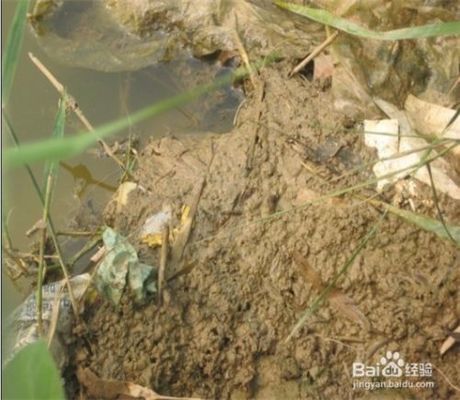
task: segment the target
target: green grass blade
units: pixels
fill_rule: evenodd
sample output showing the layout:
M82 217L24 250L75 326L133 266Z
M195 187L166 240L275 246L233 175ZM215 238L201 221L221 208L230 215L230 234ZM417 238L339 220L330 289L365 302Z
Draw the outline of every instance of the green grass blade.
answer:
M56 161L72 157L79 154L99 140L119 132L127 128L133 123L137 123L149 117L154 116L183 104L202 94L200 89L182 94L145 108L128 117L123 118L103 125L90 133L82 132L71 137L61 138L53 138L33 143L23 145L17 148L11 149L7 149L4 153L5 166L17 167L26 163L30 164L34 162L47 160L52 161Z
M2 372L3 383L2 394L2 398L22 400L27 399L34 400L43 399L64 400L65 398L58 369L57 369L45 342L41 340L28 345L18 352L10 362L8 362Z
M11 90L22 44L26 22L26 17L29 4L29 0L19 0L8 36L2 62L2 105L5 105L8 99Z
M412 224L415 225L424 230L435 234L440 238L449 240L454 239L457 246L460 246L460 226L446 225L449 233L447 233L445 228L443 224L439 220L430 218L410 211L404 210L386 203L378 202L380 204L384 206L387 210L396 215L397 215Z
M17 148L11 149L7 149L4 153L5 166L10 167L16 167L27 163L31 163L45 160L56 161L75 156L94 144L99 140L119 132L133 124L179 106L205 93L203 87L184 93L161 102L156 103L141 110L130 116L103 125L90 133L83 132L71 137L61 138L53 138L33 143L23 145Z
M183 105L213 90L230 83L234 79L239 79L248 74L245 68L240 68L233 74L217 79L211 83L197 87L165 100L153 104L142 109L131 115L106 124L101 126L90 133L84 132L71 137L59 138L52 138L33 143L26 144L16 148L9 148L4 151L4 162L6 167L17 167L22 165L45 160L56 161L72 157L79 154L99 140L119 132L134 124L138 123L148 118ZM269 57L262 63L256 64L259 68L267 63L276 59L276 56Z
M66 118L66 110L64 97L60 99L52 135L52 139L61 139L64 137L64 133ZM58 161L47 160L45 167L45 171L44 175L45 179L45 188L44 193L49 193L52 199L55 184L57 176L58 166ZM50 188L46 188L46 184L50 184Z
M303 314L289 334L285 341L288 342L298 331L305 323L310 316L316 312L319 308L327 299L332 290L334 289L338 281L348 270L356 258L364 248L370 239L375 235L386 216L387 212L384 212L377 222L364 237L344 264L328 284L315 299L310 307Z
M57 173L58 162L48 160L45 169L45 180L43 216L42 221L48 221L50 213L51 204ZM42 332L42 297L43 299L42 287L44 275L45 265L44 259L46 239L47 235L46 230L42 230L40 238L39 259L38 266L37 289L37 318L39 331ZM60 98L59 105L54 127L52 137L57 140L62 139L64 135L65 120L66 115L65 98Z
M281 1L275 1L276 5L297 14L308 18L316 22L333 27L349 34L366 38L380 40L394 40L413 39L452 35L460 35L460 21L455 21L405 28L382 32L371 30L347 20L336 16L326 10L307 7Z

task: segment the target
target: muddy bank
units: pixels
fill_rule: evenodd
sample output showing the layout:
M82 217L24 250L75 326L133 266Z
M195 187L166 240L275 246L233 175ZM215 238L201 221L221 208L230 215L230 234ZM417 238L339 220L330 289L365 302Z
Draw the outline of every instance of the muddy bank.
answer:
M133 381L166 395L227 399L267 399L370 398L370 392L353 390L352 365L357 360L373 366L388 351L398 351L408 363L431 363L455 382L460 382L458 346L440 357L439 349L447 334L458 325L460 311L458 293L460 279L458 250L449 243L387 214L376 235L371 238L337 286L338 301L327 301L289 342L285 340L305 310L317 298L319 285L328 285L382 214L364 199L375 194L372 190L326 199L310 206L301 206L319 196L372 178L372 169L362 168L359 173L339 179L344 173L375 158L375 154L364 146L359 124L334 110L328 82L312 82L300 77L287 80L288 65L280 64L260 72L261 86L251 94L239 112L235 129L226 135L207 134L200 137L169 137L151 141L141 153L135 179L142 188L130 193L128 205L118 210L115 199L105 210L104 222L130 238L143 262L159 265L160 251L141 243L138 235L146 218L170 205L177 224L183 205L191 205L200 184L204 181L191 235L181 261L169 260L165 304L160 308L154 301L140 308L126 294L118 308L104 302L87 311L85 318L89 331L76 345L72 368L88 367L101 378ZM389 398L454 399L456 393L435 368L433 389L392 391ZM416 210L435 217L429 189L421 187L422 197L413 200ZM459 205L443 197L440 202L451 224L460 223ZM393 202L395 193L390 190L382 199Z

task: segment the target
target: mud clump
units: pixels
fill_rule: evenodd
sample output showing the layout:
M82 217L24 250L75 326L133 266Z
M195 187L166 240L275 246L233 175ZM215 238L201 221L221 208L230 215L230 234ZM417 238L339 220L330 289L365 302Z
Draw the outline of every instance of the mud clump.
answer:
M286 339L300 318L319 294L305 267L326 286L344 265L381 216L381 211L364 200L375 193L370 189L357 195L325 198L310 205L304 204L323 195L364 181L372 177L371 169L361 168L359 173L340 178L344 173L373 159L375 155L365 147L357 128L333 109L333 99L327 86L300 78L286 79L287 67L280 64L261 71L264 95L252 94L241 108L233 132L223 135L209 134L191 137L168 137L151 141L141 153L135 177L140 187L129 195L129 204L116 212L115 200L105 210L105 222L130 239L144 262L159 265L160 251L139 242L138 235L146 218L169 205L179 221L183 205L191 205L199 181L205 180L188 245L180 262L168 264L165 304L159 308L155 301L140 308L125 294L118 309L106 303L89 310L85 317L90 334L79 342L74 355L74 366L88 367L101 378L132 381L166 395L227 399L267 399L370 398L368 391L353 390L352 365L356 360L374 366L387 351L398 351L408 363L432 363L454 382L460 381L458 349L453 349L440 358L439 349L448 332L455 328L460 316L458 289L460 283L459 254L454 246L391 215L387 216L338 284L336 289L354 303L337 307L327 300L290 340ZM400 398L454 398L455 391L434 368L433 373L434 388L398 390ZM445 197L441 204L451 211L450 222L459 224L460 213ZM296 261L295 254L303 260L302 264ZM349 307L356 313L342 312Z

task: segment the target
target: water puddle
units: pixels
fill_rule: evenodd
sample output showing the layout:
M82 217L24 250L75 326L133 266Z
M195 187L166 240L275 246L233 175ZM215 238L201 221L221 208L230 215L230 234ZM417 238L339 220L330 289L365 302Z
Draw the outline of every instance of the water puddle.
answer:
M95 126L127 115L154 102L163 100L230 71L215 60L201 61L193 58L155 65L123 65L127 71L103 72L83 67L72 59L65 58L60 47L53 55L53 39L44 45L28 25L7 112L21 143L47 138L51 135L59 97L55 90L29 59L28 52L33 53L57 78L77 101L88 120ZM121 174L120 168L100 151L97 146L79 156L62 162L52 208L52 216L58 230L64 230L82 207L91 208L96 213L100 212L118 185ZM231 129L236 108L243 98L242 91L226 87L190 104L163 114L128 129L107 142L122 154L130 137L140 148L147 138L169 135L196 134L207 131L225 132ZM41 218L42 208L25 170L17 169L6 173L5 180L5 213L12 242L15 247L25 252L29 251L34 238L28 238L25 233ZM68 1L52 18L55 30L62 40L70 38L76 31L82 32L82 27L88 27L91 35L101 33L107 20L100 25L88 19L95 3L84 1ZM3 279L9 300L5 312L14 308L29 289L25 286L19 290L12 288L8 279ZM2 29L3 47L17 2L9 1L2 5ZM69 114L66 135L72 135L85 129L76 117ZM79 240L67 239L62 242L70 257L78 250ZM43 182L43 165L37 163L32 169L39 182ZM113 29L103 33L108 41L122 36ZM104 60L97 48L93 50L95 59ZM86 53L86 65L92 56ZM11 144L5 134L5 146ZM80 40L91 40L83 35Z

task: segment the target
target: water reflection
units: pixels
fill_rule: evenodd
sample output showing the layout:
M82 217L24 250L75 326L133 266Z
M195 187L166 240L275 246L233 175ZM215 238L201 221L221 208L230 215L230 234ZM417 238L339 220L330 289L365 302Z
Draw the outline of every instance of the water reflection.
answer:
M27 27L22 50L9 103L6 110L21 143L50 137L52 131L59 98L56 91L31 62L27 56L28 51L34 53L58 79L78 102L79 106L89 121L94 126L125 116L141 108L179 93L188 88L207 82L217 74L229 72L213 62L202 62L194 59L147 67L137 71L109 73L65 65L57 58L49 57L38 44L31 28ZM122 171L111 159L98 157L92 151L62 162L55 192L51 214L57 229L64 229L82 204L93 204L97 209L102 209L119 183ZM198 102L168 112L128 129L117 137L118 142L130 135L139 136L142 147L142 140L148 137L159 137L170 132L188 134L209 130L224 132L231 128L234 112L242 98L242 94L230 88L225 88ZM25 171L17 168L4 176L4 213L10 215L8 223L14 247L28 252L32 241L24 234L41 217L42 211L40 202ZM3 48L17 1L3 1L2 6L2 42ZM82 130L81 124L74 116L69 115L65 135L71 135ZM8 302L4 311L9 312L20 299L20 295L8 285L7 294L12 301ZM72 7L66 9L67 14L75 7L75 16L67 16L79 23L79 8L85 7L84 2L73 1ZM34 174L39 182L43 182L43 165L36 164L31 166ZM5 136L4 146L12 145ZM60 34L65 35L65 26ZM74 246L66 246L74 251Z

